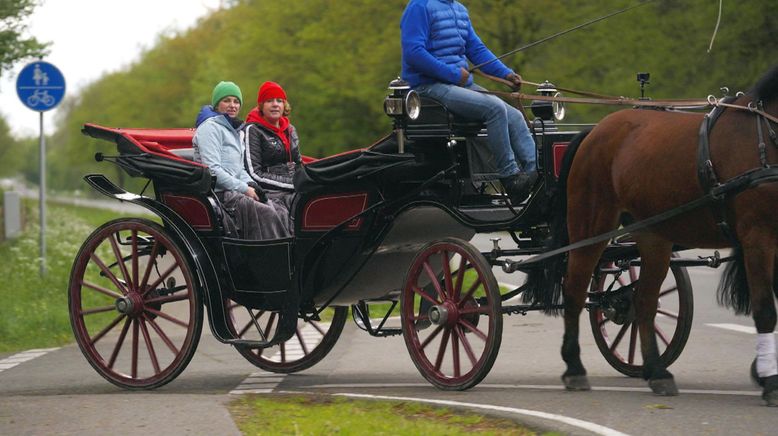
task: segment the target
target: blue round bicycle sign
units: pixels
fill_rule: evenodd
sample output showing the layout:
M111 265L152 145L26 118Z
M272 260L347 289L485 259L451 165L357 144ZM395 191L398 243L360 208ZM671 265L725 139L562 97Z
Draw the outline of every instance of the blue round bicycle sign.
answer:
M57 106L64 96L65 90L65 79L59 69L52 64L42 61L37 61L26 65L18 75L16 85L18 96L24 105L33 110L42 112L52 109Z

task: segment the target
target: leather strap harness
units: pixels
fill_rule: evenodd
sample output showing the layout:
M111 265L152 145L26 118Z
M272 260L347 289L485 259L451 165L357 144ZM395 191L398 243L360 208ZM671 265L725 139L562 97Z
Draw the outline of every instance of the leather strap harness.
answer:
M704 193L701 197L658 214L615 230L598 235L518 261L507 259L502 264L503 270L508 273L521 269L532 269L539 262L576 249L642 230L687 212L706 206L712 206L718 227L734 246L738 245L737 239L726 220L726 207L725 200L743 191L762 184L778 182L778 165L771 165L766 162L766 149L762 126L763 121L774 145L778 148L778 138L770 123L776 118L769 115L765 117L763 109L752 108L750 104L748 109L756 115L761 166L747 171L723 183L719 182L710 158L710 150L709 135L715 123L728 106L743 110L743 107L729 104L735 97L729 97L719 102L710 113L706 115L700 127L697 164L699 181Z
M700 126L697 159L697 174L700 185L703 191L706 195L711 193L713 189L721 186L712 163L710 153L710 133L713 127L716 122L726 109L726 106L716 106L710 113L706 114ZM719 229L722 233L734 246L738 245L736 236L732 230L726 219L726 197L723 196L719 197L714 197L712 207L716 224ZM728 97L722 100L725 103L730 103L735 100L735 97Z

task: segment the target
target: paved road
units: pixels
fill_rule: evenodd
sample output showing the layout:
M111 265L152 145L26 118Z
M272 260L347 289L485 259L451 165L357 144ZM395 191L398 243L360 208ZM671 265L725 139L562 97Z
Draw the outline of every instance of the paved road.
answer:
M293 391L340 393L394 397L488 405L494 414L511 417L545 429L554 429L573 434L623 434L642 435L667 434L774 434L778 423L778 409L762 407L758 389L751 384L747 370L753 357L754 337L750 333L713 326L727 324L751 327L750 318L738 317L717 307L714 294L718 271L699 267L691 270L695 291L694 323L691 336L682 356L671 368L682 394L675 398L653 396L642 380L624 377L608 366L596 348L590 331L584 327L582 339L583 357L594 391L575 393L562 391L559 375L565 370L558 352L561 341L561 319L536 314L507 316L500 354L491 373L479 386L466 392L442 392L428 385L412 365L401 337L374 339L349 323L331 354L316 366L299 374L266 378L274 392ZM218 343L206 333L190 366L177 380L154 392L127 392L112 386L93 371L75 346L67 346L0 371L0 434L111 434L146 435L151 432L169 434L239 434L224 405L236 396L229 394L256 370L230 347ZM9 357L0 355L0 369ZM505 282L513 277L500 277Z

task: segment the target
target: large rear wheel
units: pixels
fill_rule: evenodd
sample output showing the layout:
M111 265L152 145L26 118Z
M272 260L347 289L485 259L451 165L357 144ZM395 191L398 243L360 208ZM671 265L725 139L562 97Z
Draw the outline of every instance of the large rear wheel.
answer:
M195 352L201 332L203 316L203 307L200 294L196 288L188 258L160 225L146 219L120 219L106 223L93 232L82 245L72 268L69 287L69 308L71 323L76 340L84 356L99 374L115 385L129 389L153 389L172 381L185 369Z
M639 276L639 267L631 266L622 272L611 264L606 266L593 281L592 290L603 303L590 311L590 322L596 344L608 363L616 370L630 377L643 377L643 364L637 325L635 321L632 295ZM672 266L660 290L654 329L661 362L667 368L681 355L691 331L693 314L693 296L691 283L686 267Z
M324 310L320 315L320 321L298 319L296 330L293 336L286 341L274 346L265 348L251 348L243 346L236 346L237 351L252 364L266 371L278 373L292 373L308 369L323 359L335 345L345 325L348 314L348 307L332 307ZM228 299L227 306L230 320L235 333L240 339L261 340L272 338L278 325L278 312L249 309Z
M418 252L408 271L401 296L401 320L404 339L412 360L424 378L437 387L446 390L464 390L475 386L488 374L496 359L501 341L502 325L501 302L498 285L488 263L477 249L467 242L452 237L426 245Z

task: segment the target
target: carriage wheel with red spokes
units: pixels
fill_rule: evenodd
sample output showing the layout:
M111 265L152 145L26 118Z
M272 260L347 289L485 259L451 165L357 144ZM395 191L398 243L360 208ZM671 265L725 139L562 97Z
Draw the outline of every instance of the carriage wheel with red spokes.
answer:
M440 389L449 390L466 390L476 385L488 374L496 359L501 341L502 327L501 302L498 285L489 264L477 249L467 242L452 237L428 244L420 250L414 259L407 274L401 296L401 320L404 339L412 360L425 379Z
M266 371L278 373L293 373L308 369L323 359L335 345L347 321L348 307L329 307L320 314L320 321L298 319L296 331L290 339L272 347L262 348L251 348L243 346L236 346L237 351L252 364ZM261 340L272 338L278 325L278 312L249 309L229 299L227 305L232 330L240 339Z
M637 325L634 318L634 309L631 301L633 288L631 284L637 281L639 276L639 267L632 266L622 273L617 273L612 263L608 272L603 272L592 282L592 291L600 294L597 298L610 294L606 306L593 308L590 312L590 322L596 344L608 363L616 370L630 377L643 377L643 363ZM660 290L658 305L654 328L661 363L667 368L681 355L691 331L693 314L693 296L691 283L686 267L672 266Z
M92 233L83 244L75 260L71 273L69 287L69 310L71 323L76 340L84 356L99 374L115 385L130 389L153 389L170 382L182 372L190 361L196 349L202 328L203 308L200 294L196 288L188 258L160 225L146 219L118 219L104 224Z

